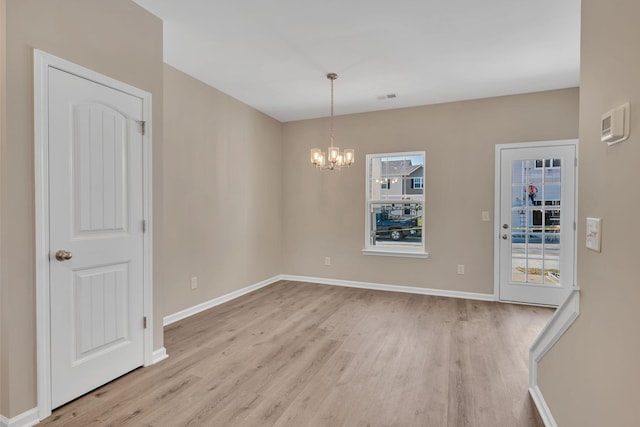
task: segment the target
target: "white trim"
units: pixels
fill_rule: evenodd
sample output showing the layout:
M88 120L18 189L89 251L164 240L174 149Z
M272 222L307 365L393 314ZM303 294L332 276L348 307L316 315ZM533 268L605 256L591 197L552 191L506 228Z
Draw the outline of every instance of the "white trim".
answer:
M529 383L530 387L537 386L537 368L539 362L544 356L555 344L564 333L571 325L579 315L579 300L580 290L575 288L558 308L550 320L540 333L530 348L529 373L530 371Z
M166 326L227 302L251 292L283 280L290 281L304 282L325 285L330 285L366 289L416 294L487 301L494 301L493 294L487 294L455 291L382 284L366 282L351 281L305 276L290 275L282 274L265 280L230 293L164 317L163 325Z
M532 148L567 146L574 146L576 159L578 157L579 139L569 139L565 140L558 140L495 144L494 183L494 233L496 240L494 243L494 295L496 301L500 301L500 247L499 243L501 226L500 222L501 218L500 212L501 212L500 200L501 194L501 151L507 149ZM574 171L574 221L577 225L578 179L578 166L576 163ZM574 278L573 288L577 289L575 281L577 276L576 254L577 252L577 230L574 230L573 276ZM511 301L505 301L503 302L514 303Z
M428 258L430 257L428 252L413 252L405 250L392 250L370 249L362 249L362 255L387 256L397 257L420 258Z
M504 146L509 144L496 144L495 148L494 179L494 240L494 297L496 301L500 301L500 241L499 243L500 233L501 208L500 204L501 200L501 151Z
M164 317L163 321L163 325L166 326L194 315L214 307L232 300L249 293L277 282L277 281L281 280L281 276L278 275L273 277L240 289L194 306L180 311Z
M47 72L48 68L55 68L132 95L141 99L143 106L143 119L146 123L146 131L143 138L143 212L147 225L147 229L143 236L144 255L143 266L143 311L148 320L148 326L144 331L144 365L153 364L153 295L152 258L152 191L151 116L152 94L78 65L34 48L34 145L35 195L36 267L37 347L37 408L40 420L48 417L51 413L50 354L49 332L50 328L49 261L49 219L48 202L49 198L48 179L48 83Z
M48 137L47 132L48 126L47 89L48 85L47 76L48 61L46 57L40 55L39 51L34 50L34 139L35 147L34 151L35 193L35 199L36 275L36 289L37 365L37 400L39 411L39 418L43 419L51 414L50 351L50 340L49 327L50 323L49 266L49 235L48 220L49 216L48 195Z
M166 354L166 349L167 348L163 347L152 352L152 359L150 364L145 364L145 366L147 366L155 364L169 357L167 353Z
M578 139L565 139L563 140L535 141L523 142L508 143L500 144L496 144L496 150L499 146L502 149L532 148L550 147L559 146L569 146L577 144Z
M579 315L580 301L580 293L579 289L574 289L568 296L555 312L553 316L532 345L529 354L529 392L546 427L557 427L556 423L538 385L537 380L538 364L546 354L550 350L576 319Z
M426 226L425 222L426 166L426 151L409 151L407 152L385 153L372 153L366 155L365 194L365 219L364 248L361 252L365 255L395 256L400 257L428 258L429 255L426 251L425 232ZM371 161L373 158L394 157L410 157L412 156L422 156L423 162L422 168L423 192L421 196L415 195L417 198L405 199L399 197L381 200L371 200ZM377 245L372 245L371 240L371 205L385 203L390 204L394 203L403 204L418 203L422 206L421 213L422 225L421 242L418 244L410 244L398 242L394 245L398 250L387 248L380 249ZM416 247L415 251L412 247Z
M143 313L147 320L147 327L144 331L144 365L146 366L154 363L153 350L154 313L153 292L153 201L152 197L153 189L152 149L153 145L152 130L152 95L147 92L141 92L143 103L143 120L145 123L144 127L142 152L143 158L143 218L145 222L145 229L143 235L143 245L144 249L143 260Z
M30 427L35 425L39 423L38 412L39 414L38 408L36 407L26 411L19 415L10 419L0 415L0 427Z
M494 301L494 296L489 294L455 291L440 289L424 288L364 282L322 278L304 276L290 275L281 275L279 279L284 280L306 282L327 285L376 290L406 293L435 296L442 296L447 297L486 301Z
M557 424L551 413L551 412L543 396L541 391L538 386L529 388L529 392L532 399L545 426L546 427L557 427Z

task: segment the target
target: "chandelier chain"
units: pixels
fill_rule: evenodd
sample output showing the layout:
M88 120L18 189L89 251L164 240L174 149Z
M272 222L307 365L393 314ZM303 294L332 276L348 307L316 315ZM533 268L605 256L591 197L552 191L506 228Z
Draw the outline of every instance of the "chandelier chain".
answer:
M334 81L337 76L330 75L328 76L331 82L331 95L330 122L330 128L331 145L333 145L334 123Z

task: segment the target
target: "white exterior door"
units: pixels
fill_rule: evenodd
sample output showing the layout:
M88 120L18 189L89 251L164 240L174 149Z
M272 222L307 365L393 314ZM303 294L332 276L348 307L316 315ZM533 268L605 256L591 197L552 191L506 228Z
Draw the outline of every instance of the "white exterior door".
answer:
M144 364L143 301L143 191L142 120L143 104L140 98L51 67L48 72L49 161L50 339L51 387L52 407L57 407L115 378Z
M542 143L534 144L512 144L496 148L496 197L498 214L496 218L498 291L500 300L557 306L562 303L574 286L575 262L575 229L576 145L574 141L546 145Z

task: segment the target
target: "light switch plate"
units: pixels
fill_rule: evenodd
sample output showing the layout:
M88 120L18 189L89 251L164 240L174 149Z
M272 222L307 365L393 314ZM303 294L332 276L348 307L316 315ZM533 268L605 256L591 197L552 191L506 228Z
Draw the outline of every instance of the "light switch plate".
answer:
M489 211L482 211L482 221L486 222L490 221L490 215Z
M597 252L601 252L601 218L586 218L586 246L587 248Z

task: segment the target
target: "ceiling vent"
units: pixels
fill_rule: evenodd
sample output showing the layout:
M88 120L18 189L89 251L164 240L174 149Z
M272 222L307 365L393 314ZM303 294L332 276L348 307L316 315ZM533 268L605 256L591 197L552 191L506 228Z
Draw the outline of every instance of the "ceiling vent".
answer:
M394 93L390 94L389 94L378 96L377 99L380 100L392 99L397 98L397 95Z

